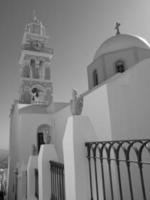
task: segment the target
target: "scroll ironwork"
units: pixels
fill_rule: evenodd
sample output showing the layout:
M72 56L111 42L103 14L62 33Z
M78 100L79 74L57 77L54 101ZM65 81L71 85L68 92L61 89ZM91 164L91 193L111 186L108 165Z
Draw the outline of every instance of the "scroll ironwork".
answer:
M123 140L109 141L91 142L87 142L85 145L87 149L87 156L89 168L89 183L90 181L89 187L91 195L91 200L101 200L100 195L102 195L104 200L109 200L107 199L113 200L117 199L122 200L127 199L136 200L140 199L146 200L150 199L150 192L148 188L150 183L150 139L143 139L139 140Z

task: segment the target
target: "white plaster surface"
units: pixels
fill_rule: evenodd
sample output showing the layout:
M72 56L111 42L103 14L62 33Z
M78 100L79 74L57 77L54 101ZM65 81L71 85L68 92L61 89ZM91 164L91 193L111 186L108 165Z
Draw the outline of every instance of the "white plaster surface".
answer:
M109 82L107 85L108 96L109 108L111 122L112 138L117 139L149 138L150 134L149 130L150 130L150 88L149 90L150 82L150 59L146 59L136 65L115 79Z
M37 131L39 126L43 124L47 124L47 125L51 126L51 116L47 114L40 114L24 113L20 113L19 118L20 119L18 140L19 140L17 145L18 149L18 154L17 159L21 162L27 162L32 150L32 144L37 144Z
M150 100L150 94L149 90L150 80L150 59L146 59L121 74L117 74L105 82L104 85L99 86L89 93L84 96L83 114L89 117L94 127L99 140L118 139L147 138L149 138L150 122L149 124L150 114L150 108L149 104ZM62 146L62 139L64 135L65 126L67 119L70 114L70 110L69 106L53 114L53 116L49 114L43 114L19 113L16 106L15 114L11 117L10 138L10 161L9 165L10 169L9 178L9 199L14 200L15 194L13 191L13 170L15 170L17 160L27 162L31 151L31 146L36 143L36 132L39 125L47 123L46 124L52 125L53 129L52 134L52 140L55 145L57 153L61 161L63 161ZM145 56L146 57L149 55L148 50L144 50L141 54L137 54L140 60Z
M51 195L51 178L50 169L50 165L49 161L58 161L57 153L56 152L55 148L53 144L44 144L46 145L41 145L38 160L39 178L39 200L49 200Z
M11 115L10 116L10 127L9 144L9 161L8 166L9 164L8 175L8 199L15 200L15 191L17 191L17 188L13 189L13 184L14 184L16 180L15 179L14 171L15 171L17 166L16 165L16 161L17 161L16 157L18 150L17 145L19 141L18 140L18 123L20 122L18 116L18 107L15 103L14 105L14 109Z
M60 160L59 161L63 163L64 162L63 155L62 141L64 136L66 124L67 122L67 118L71 115L70 112L70 106L68 106L64 108L60 111L55 113L54 116L53 133L53 139L56 150L57 153Z
M35 196L35 174L34 169L38 169L38 156L30 156L29 159L27 167L27 200L37 200L37 198Z
M21 185L22 187L21 180L21 167L18 167L18 172L17 179L16 183L17 182L16 186L17 188L16 187L17 196L20 200L22 197L22 189Z
M85 96L84 99L83 111L82 114L89 117L90 120L96 132L96 134L100 141L101 140L107 140L112 138L111 129L111 123L110 118L109 107L107 91L107 86L105 85L103 85Z
M115 81L115 79L107 84L108 92L109 108L111 122L112 140L133 139L142 139L142 138L146 139L150 138L150 59L146 59L141 62L121 75ZM131 171L134 188L134 199L142 199L141 185L139 179L138 168L135 164L135 167L131 166ZM150 199L150 191L148 187L150 178L149 167L143 166L144 182L146 189L147 199ZM124 187L128 185L126 170L124 167L124 172L122 175L122 185L124 185L123 190L124 195L124 199L129 199L128 187ZM142 157L146 162L149 161L149 154L144 150ZM135 154L131 152L130 159L135 159Z
M26 174L27 170L26 165L23 163L21 167L21 198L22 200L26 200L27 194L26 195L27 189L27 172Z
M68 119L65 131L65 133L63 141L64 163L65 167L65 184L66 196L66 200L86 200L90 198L90 189L88 173L89 173L88 168L88 161L86 157L86 153L85 142L89 141L93 141L97 140L97 138L94 130L88 117L84 116L72 116L68 118Z
M95 59L104 54L111 52L128 48L135 47L146 49L148 49L150 48L150 44L144 39L142 37L136 36L125 34L120 34L111 37L103 42L102 44L97 50L95 54L94 59Z

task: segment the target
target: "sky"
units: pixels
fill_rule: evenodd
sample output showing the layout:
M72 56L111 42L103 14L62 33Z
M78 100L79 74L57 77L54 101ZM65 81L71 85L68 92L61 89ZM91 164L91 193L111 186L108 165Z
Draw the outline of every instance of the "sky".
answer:
M46 26L46 30L50 37L49 43L50 47L54 49L54 56L51 65L52 80L54 89L54 101L69 101L71 98L72 88L76 89L79 94L84 92L88 89L86 68L91 62L98 47L108 38L115 34L114 26L117 21L121 23L120 31L123 33L133 34L141 36L150 41L150 1L148 0L67 0L0 0L0 149L9 149L9 115L11 106L16 98L17 100L20 81L20 67L18 63L21 49L21 43L24 31L25 25L31 21L33 16L33 10L36 10L36 14L39 19Z

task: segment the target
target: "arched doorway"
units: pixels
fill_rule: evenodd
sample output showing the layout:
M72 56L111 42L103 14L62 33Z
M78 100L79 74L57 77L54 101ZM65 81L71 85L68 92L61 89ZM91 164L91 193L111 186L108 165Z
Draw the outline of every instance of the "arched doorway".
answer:
M50 137L50 126L47 124L43 124L39 126L37 130L37 143L38 151L39 153L40 147L41 145L46 143L45 139L47 136L48 134Z

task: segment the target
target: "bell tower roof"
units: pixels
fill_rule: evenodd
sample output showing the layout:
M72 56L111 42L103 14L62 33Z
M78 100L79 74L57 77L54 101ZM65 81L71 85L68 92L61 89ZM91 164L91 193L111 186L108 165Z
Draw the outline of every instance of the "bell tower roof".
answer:
M35 11L33 11L33 18L31 23L27 24L25 28L25 32L32 34L43 36L46 36L46 32L45 27L42 23L37 17Z

